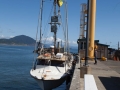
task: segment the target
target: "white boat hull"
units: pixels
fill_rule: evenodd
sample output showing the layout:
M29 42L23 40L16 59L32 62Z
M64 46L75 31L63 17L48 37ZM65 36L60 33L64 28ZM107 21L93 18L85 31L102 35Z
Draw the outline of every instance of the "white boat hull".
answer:
M35 70L31 69L30 73L33 78L37 81L39 85L42 90L50 90L59 86L65 81L68 75L68 73L65 73L64 69L66 69L64 67L60 67L50 66L45 66L37 65L36 69Z
M66 76L62 77L61 79L55 80L47 80L39 79L35 79L38 83L38 84L42 90L51 90L59 86L66 80Z

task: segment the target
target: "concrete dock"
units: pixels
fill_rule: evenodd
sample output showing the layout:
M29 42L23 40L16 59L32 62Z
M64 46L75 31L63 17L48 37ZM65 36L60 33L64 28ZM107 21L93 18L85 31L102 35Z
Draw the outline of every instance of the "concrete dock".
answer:
M91 67L91 73L94 77L98 90L120 90L120 61L116 61L110 60L104 61L98 60L98 64L96 65L94 65L94 61L90 61L89 59L88 64L89 62L89 67ZM80 66L78 63L75 68L75 69L72 80L71 85L69 90L84 90L84 78L80 78ZM84 62L85 61L82 61L82 65Z

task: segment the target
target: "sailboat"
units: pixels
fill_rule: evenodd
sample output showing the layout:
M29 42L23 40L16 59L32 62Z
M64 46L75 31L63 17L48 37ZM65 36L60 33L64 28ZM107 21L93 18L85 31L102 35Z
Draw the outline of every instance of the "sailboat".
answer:
M51 32L54 33L54 45L51 46L47 48L44 48L44 44L42 42L42 38L41 40L42 35L40 30L40 39L38 43L36 40L36 47L38 48L35 48L34 53L37 53L37 56L34 61L32 69L30 71L30 75L37 81L39 85L42 90L50 90L59 86L65 81L67 77L70 73L70 70L72 70L73 64L73 56L70 52L69 54L68 45L68 38L67 21L67 12L66 15L66 24L65 28L66 28L64 33L65 37L65 39L64 48L60 47L59 41L57 45L56 44L56 39L57 39L56 35L57 31L57 27L58 25L60 26L59 20L59 16L60 10L58 10L58 16L56 10L57 6L59 9L64 3L66 8L67 6L67 4L65 0L64 2L61 0L55 0L53 1L54 9L54 14L55 15L51 16L51 22L49 23L51 27ZM40 17L42 17L43 5L43 0L41 0L41 8L40 13L41 11Z

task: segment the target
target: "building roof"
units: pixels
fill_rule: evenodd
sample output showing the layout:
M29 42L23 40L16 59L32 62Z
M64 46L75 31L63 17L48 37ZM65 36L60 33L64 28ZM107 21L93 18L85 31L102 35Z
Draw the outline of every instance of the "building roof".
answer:
M96 44L99 45L107 46L107 47L111 45L104 44L98 43Z
M117 50L113 48L112 48L108 48L108 50Z
M97 42L97 45L100 45L107 46L107 47L111 45L103 44L99 43L99 40L95 40L94 40L96 44ZM87 38L82 38L84 39L78 39L78 41L84 41L85 43L86 39Z

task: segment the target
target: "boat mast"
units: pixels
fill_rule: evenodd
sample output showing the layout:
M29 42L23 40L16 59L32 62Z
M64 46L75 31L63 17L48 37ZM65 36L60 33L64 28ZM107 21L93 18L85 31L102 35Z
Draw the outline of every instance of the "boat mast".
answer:
M65 5L65 16L66 14L65 18L66 16L65 24L66 36L66 42L67 46L66 49L67 53L69 53L69 47L68 34L68 16L67 12L68 14L67 8L67 4L66 0L64 1Z
M55 15L51 16L51 22L48 24L51 24L51 32L55 33L54 34L54 52L56 55L56 45L57 37L56 39L57 35L56 37L57 29L57 25L61 25L60 24L58 17L60 12L60 10L58 10L58 16L56 12L57 6L58 5L60 9L60 5L61 7L63 2L59 0L54 0L53 4L54 6L54 14Z
M43 7L43 0L41 0L41 4L40 13L40 45L42 42L42 19Z
M57 29L54 33L54 50L56 47L56 37ZM57 0L54 0L54 16L56 16L56 6ZM56 22L53 24L56 25Z

